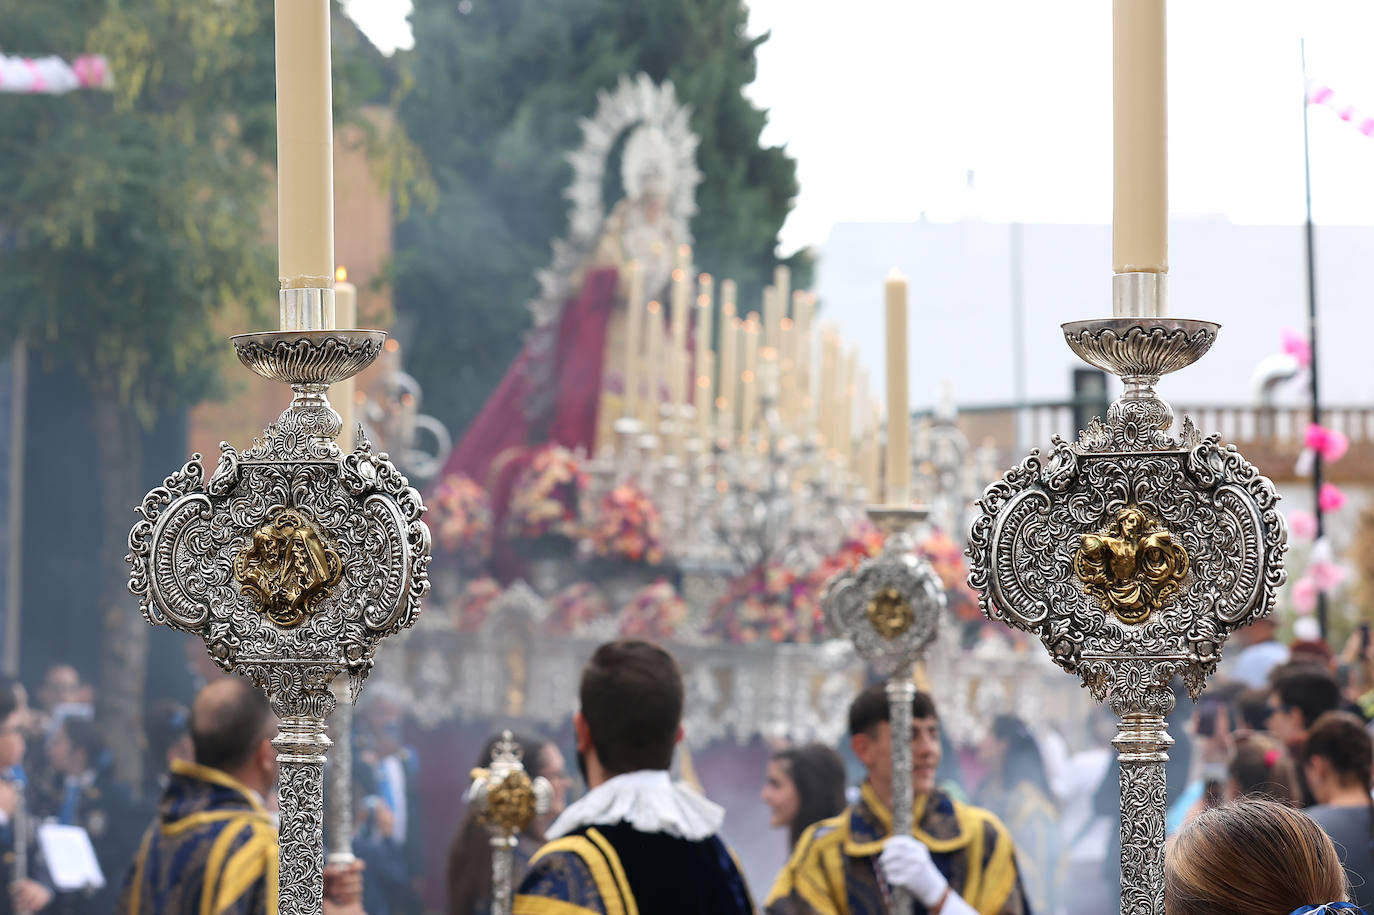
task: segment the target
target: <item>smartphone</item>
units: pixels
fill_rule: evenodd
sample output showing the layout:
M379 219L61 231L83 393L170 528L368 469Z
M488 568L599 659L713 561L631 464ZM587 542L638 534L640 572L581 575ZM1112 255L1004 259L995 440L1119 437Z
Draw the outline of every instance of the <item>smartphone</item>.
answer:
M1198 705L1196 715L1196 734L1200 737L1215 737L1218 716L1221 705L1220 701L1215 699L1204 699Z

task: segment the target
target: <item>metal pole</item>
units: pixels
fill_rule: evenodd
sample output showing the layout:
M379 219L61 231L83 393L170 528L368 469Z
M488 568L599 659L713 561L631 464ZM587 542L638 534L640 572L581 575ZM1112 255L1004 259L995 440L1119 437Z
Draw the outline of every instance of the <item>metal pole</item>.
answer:
M326 861L331 866L348 866L354 862L355 857L351 842L353 833L352 746L353 704L346 695L336 706L332 721L334 738L333 764L331 770L330 794L332 799L329 829L329 851Z
M912 730L912 706L916 690L909 665L887 680L886 688L890 709L890 729L892 748L891 798L893 823L892 835L910 835L912 831L914 807L912 777L913 763L911 750ZM909 891L898 887L892 887L892 905L894 915L912 915L913 901Z
M493 835L490 840L492 852L492 890L491 915L511 915L513 906L514 875L513 870L513 850L519 840L513 836Z
M1132 694L1123 689L1113 696L1113 706L1120 718L1119 730L1112 742L1118 753L1123 816L1120 823L1121 911L1124 915L1164 915L1164 844L1166 809L1166 766L1171 740L1164 716L1175 702L1170 688L1157 686L1145 692ZM1120 663L1139 667L1141 677L1149 677L1151 662L1128 660ZM1138 701L1148 696L1148 702Z
M1312 201L1309 132L1309 106L1305 48L1305 40L1300 40L1303 77L1303 132L1305 199L1305 215L1304 234L1305 238L1308 334L1311 361L1309 370L1311 423L1319 425L1322 421L1319 382L1318 331L1314 227ZM1325 532L1324 513L1320 503L1320 494L1324 481L1323 459L1320 452L1316 452L1313 459L1312 488L1317 539L1323 538ZM1326 638L1328 621L1328 602L1325 592L1319 592L1317 598L1317 617L1322 637Z

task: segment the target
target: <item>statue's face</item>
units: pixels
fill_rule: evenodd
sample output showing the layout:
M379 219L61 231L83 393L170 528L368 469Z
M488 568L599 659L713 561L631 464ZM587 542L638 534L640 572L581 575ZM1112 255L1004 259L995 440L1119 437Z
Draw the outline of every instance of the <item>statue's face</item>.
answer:
M1124 537L1133 538L1138 535L1141 528L1142 520L1138 512L1132 511L1123 516L1122 523L1122 532Z
M664 176L657 173L651 173L644 177L641 188L640 200L645 209L651 209L656 212L666 204L668 197L668 184Z

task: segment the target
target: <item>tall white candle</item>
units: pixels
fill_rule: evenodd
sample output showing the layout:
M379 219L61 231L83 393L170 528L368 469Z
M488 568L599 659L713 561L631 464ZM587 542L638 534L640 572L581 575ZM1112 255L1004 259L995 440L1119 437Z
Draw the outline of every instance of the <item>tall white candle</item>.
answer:
M715 353L709 350L703 354L701 361L698 364L695 388L696 426L696 434L702 441L710 440L714 387Z
M679 266L673 271L670 310L671 333L670 348L673 353L685 352L687 345L688 314L691 309L690 300L690 287L685 262L690 259L690 249L684 245L679 250ZM673 370L670 385L670 396L674 405L690 403L687 392L687 380L684 366L682 371Z
M1167 273L1167 195L1166 0L1113 0L1114 163L1113 267L1115 273L1138 272Z
M773 314L768 323L768 345L776 347L780 345L781 319L785 316L787 307L791 296L791 287L790 270L786 266L778 265L774 270L773 297Z
M645 369L646 393L642 406L641 420L649 431L655 431L658 427L659 418L658 414L661 397L661 382L663 375L664 347L664 330L660 303L651 300L645 307L646 335L646 350Z
M712 350L714 304L713 297L713 278L704 272L698 279L698 290L696 314L695 343L695 374L699 377L703 374L706 357Z
M328 395L333 408L339 413L342 423L337 443L344 452L350 452L354 449L356 378L351 377L332 386L329 390ZM347 280L347 269L341 265L335 272L335 311L337 326L342 329L354 329L357 324L357 287Z
M733 300L733 283L727 280L722 285L722 309L720 343L720 379L717 400L720 427L719 434L728 440L733 440L735 433L735 417L738 411L737 392L739 380L739 368L737 359L739 323L735 316L735 304Z
M759 366L758 360L759 346L759 315L755 312L751 312L744 323L743 334L744 368L741 374L741 435L745 437L750 435L758 411L760 386L757 375Z
M333 143L331 72L330 0L277 0L275 10L276 68L277 89L279 272L282 288L322 288L334 286Z
M909 501L911 488L909 391L907 330L908 320L907 281L894 267L885 283L886 337L886 363L888 430L886 464L886 503L901 506Z
M644 345L644 278L642 269L637 261L632 261L626 266L627 280L627 310L626 333L622 367L624 388L622 415L626 417L636 417L637 413L640 383L639 364Z

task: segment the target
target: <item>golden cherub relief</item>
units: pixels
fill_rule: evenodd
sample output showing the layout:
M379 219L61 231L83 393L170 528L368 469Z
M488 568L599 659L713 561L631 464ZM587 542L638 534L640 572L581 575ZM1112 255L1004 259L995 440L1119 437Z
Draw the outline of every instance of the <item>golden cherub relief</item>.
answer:
M1183 547L1174 542L1170 533L1161 523L1153 520L1140 507L1129 505L1120 509L1106 532L1084 534L1074 559L1074 570L1088 593L1099 599L1105 609L1115 614L1124 623L1133 624L1143 622L1178 592L1189 568L1189 558Z
M915 622L914 613L910 604L896 588L886 588L874 597L867 609L867 615L874 628L884 639L891 640L898 638Z
M258 610L280 627L291 628L300 625L319 605L342 577L342 562L339 553L329 546L310 520L297 510L283 508L253 532L252 539L235 557L234 572L244 594L253 600Z

